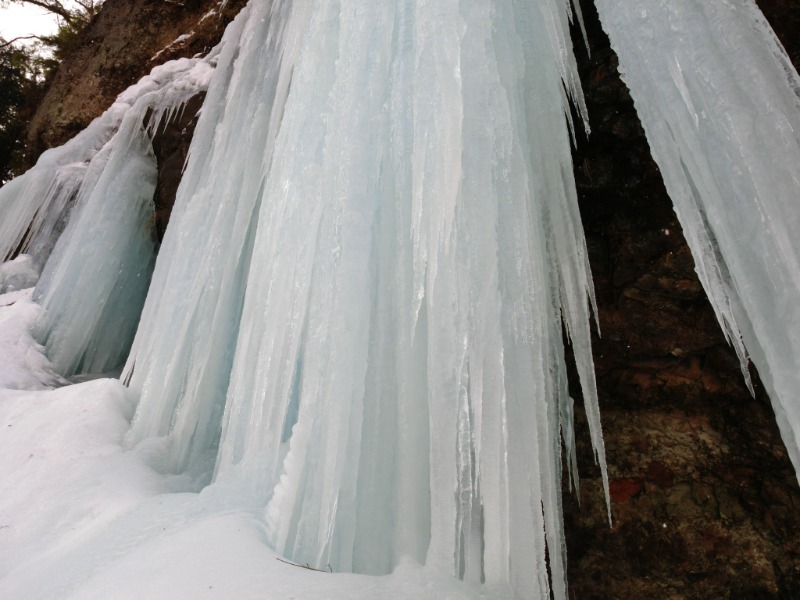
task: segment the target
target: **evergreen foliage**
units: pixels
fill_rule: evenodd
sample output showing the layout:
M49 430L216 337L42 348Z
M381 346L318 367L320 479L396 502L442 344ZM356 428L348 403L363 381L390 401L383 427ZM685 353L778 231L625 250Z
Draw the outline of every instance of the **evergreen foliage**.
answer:
M102 6L103 0L72 0L65 2L58 0L0 0L0 8L13 4L25 4L42 8L58 17L59 26L57 32L48 36L26 36L10 40L0 39L0 186L17 174L16 168L22 161L25 131L44 90L46 81L60 63L78 44L82 32ZM37 41L25 45L18 42L32 39Z
M0 185L15 175L15 166L24 146L24 135L27 124L33 112L33 108L38 102L43 86L43 63L34 50L21 46L5 44L0 37Z

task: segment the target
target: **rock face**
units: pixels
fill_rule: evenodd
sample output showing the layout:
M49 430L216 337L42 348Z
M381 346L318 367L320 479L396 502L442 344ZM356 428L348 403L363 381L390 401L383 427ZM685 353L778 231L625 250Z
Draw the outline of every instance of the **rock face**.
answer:
M565 492L571 597L583 599L695 598L732 599L800 599L800 489L777 430L769 402L759 385L754 399L746 389L735 356L726 343L694 271L693 262L626 89L617 73L616 60L591 6L583 2L593 55L579 57L593 133L575 152L575 172L596 288L603 336L593 342L611 482L613 526L608 525L598 473L593 469L588 433L579 430L581 478L580 507L575 496ZM85 44L62 66L34 120L28 139L35 153L65 141L103 111L118 93L164 60L203 52L215 44L225 26L246 1L230 0L222 11L219 1L109 0L91 26ZM159 231L163 234L190 140L199 99L153 141L160 168L157 198ZM759 3L797 65L800 57L800 0L763 0Z
M598 472L582 473L580 507L575 496L565 494L570 595L577 599L695 598L700 599L800 599L800 488L779 434L768 398L758 384L755 399L747 391L734 353L726 343L696 275L693 261L627 91L617 72L617 61L592 7L583 2L593 55L579 57L593 135L575 151L575 173L597 295L602 333L593 343L611 486L612 527L608 526ZM800 48L797 25L800 3L771 0L759 3L797 65ZM579 466L593 464L587 433L579 433Z

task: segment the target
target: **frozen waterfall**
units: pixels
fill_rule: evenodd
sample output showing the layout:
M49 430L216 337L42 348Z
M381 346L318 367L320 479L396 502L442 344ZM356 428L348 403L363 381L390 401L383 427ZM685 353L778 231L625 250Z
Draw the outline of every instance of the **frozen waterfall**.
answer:
M203 59L181 59L159 67L121 95L106 112L66 145L44 153L35 167L0 190L0 255L7 257L15 251L28 253L43 271L34 295L47 310L37 335L46 346L48 356L62 375L81 373L106 373L120 367L126 360L149 285L155 254L153 198L158 170L149 139L153 132L180 110L186 102L207 88L217 53L216 49Z
M125 441L128 448L151 448L161 471L188 475L209 512L232 507L259 515L268 545L294 561L325 569L384 575L409 558L476 584L510 586L516 598L566 598L566 554L561 513L562 448L571 482L578 483L563 330L574 351L593 448L608 490L590 343L593 292L572 174L570 140L587 119L569 35L573 12L568 0L253 1L240 13L209 58L168 63L121 96L109 111L66 146L45 154L35 168L0 190L0 255L26 251L45 268L35 294L47 312L38 335L60 373L105 372L127 359L122 377L139 402ZM635 4L596 0L715 309L744 366L751 355L772 397L787 446L798 468L800 255L794 233L800 225L798 166L800 162L800 80L751 0L697 3L686 0L646 0ZM208 90L170 221L153 271L152 204L155 168L150 139L151 130L201 90Z
M561 333L562 314L575 346L598 459L604 459L589 343L590 279L571 172L568 95L582 101L567 31L569 7L559 2L252 3L228 33L200 120L126 373L141 398L128 443L166 435L172 445L164 468L187 470L201 478L214 465L214 487L227 487L242 502L264 511L270 544L290 558L319 567L379 574L389 572L405 555L476 582L511 582L521 596L547 597L550 587L544 561L549 560L555 597L565 596L565 554L560 513L561 439L574 440Z

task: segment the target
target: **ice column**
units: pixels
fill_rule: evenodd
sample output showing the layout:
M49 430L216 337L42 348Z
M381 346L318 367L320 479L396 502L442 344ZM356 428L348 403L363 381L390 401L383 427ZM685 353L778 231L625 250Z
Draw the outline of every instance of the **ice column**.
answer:
M696 2L689 0L651 0L631 2L596 0L598 12L619 57L622 76L629 86L653 152L695 258L697 271L725 332L740 357L746 379L748 356L752 359L771 398L782 435L796 470L800 472L800 236L800 78L754 1Z
M46 309L40 338L46 347L46 353L58 372L68 376L77 373L105 373L122 365L127 357L150 280L155 247L153 194L155 190L157 168L150 141L136 116L126 120L119 134L122 143L113 151L88 199L81 202L83 209L71 222L45 269L33 297Z
M16 253L27 253L35 258L38 268L42 267L67 221L70 209L83 183L88 163L112 134L114 130L104 129L92 145L83 152L61 152L61 148L46 152L34 168L9 182L0 189L0 260L6 260Z
M404 554L474 582L511 583L520 598L565 598L565 555L561 519L561 437L572 453L571 401L566 390L562 317L575 347L597 457L605 469L589 343L590 283L571 170L568 97L581 98L568 33L569 5L555 0L485 0L290 2L252 2L228 31L195 137L125 376L142 397L128 442L135 444L162 435L170 442L165 468L184 469L199 477L216 462L214 488L237 504L264 510L271 542L289 557L318 566L372 573L388 573Z
M45 256L45 242L55 246L46 264L34 296L46 309L44 321L38 334L57 370L67 376L80 373L105 373L122 366L128 355L149 284L155 250L153 197L157 168L150 141L153 131L191 98L204 90L210 78L216 53L204 59L174 61L163 65L119 97L112 107L79 136L63 147L51 152L58 161L46 155L34 169L20 179L24 182L33 176L33 182L52 177L75 198L66 228L55 244L56 227L46 224L67 222L64 207L50 207L42 226L35 225L40 242L31 245L35 256ZM60 191L54 197L67 198L66 191ZM71 176L62 184L65 172Z
M124 375L142 398L128 439L131 445L149 437L169 435L175 446L165 469L189 470L199 476L209 475L213 466L256 226L256 216L265 188L265 179L272 161L273 148L291 78L291 71L299 33L288 26L289 2L256 2L250 3L225 32L215 78L210 86L190 149L189 161L178 191L174 211L161 248L139 328ZM301 12L312 3L300 2L296 11ZM294 25L302 31L302 22Z

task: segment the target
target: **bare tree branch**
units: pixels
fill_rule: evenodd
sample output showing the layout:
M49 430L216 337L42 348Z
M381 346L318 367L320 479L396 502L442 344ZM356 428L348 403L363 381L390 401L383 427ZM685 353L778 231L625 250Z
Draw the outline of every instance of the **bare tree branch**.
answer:
M13 44L18 41L22 40L33 39L37 39L41 41L40 37L36 35L28 35L26 36L19 36L7 41L3 41L0 45L0 49L5 48Z
M95 0L73 0L80 8L74 10L69 8L69 6L60 0L3 0L0 4L4 5L13 4L27 4L39 7L57 16L61 19L68 25L72 27L77 27L88 22L98 11L103 1Z

